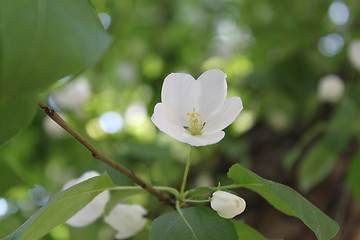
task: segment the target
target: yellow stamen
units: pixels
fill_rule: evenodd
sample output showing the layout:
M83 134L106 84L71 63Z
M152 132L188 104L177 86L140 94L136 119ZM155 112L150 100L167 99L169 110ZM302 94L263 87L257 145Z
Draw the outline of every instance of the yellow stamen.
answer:
M205 118L201 117L201 114L197 112L195 112L195 108L194 107L193 112L189 113L188 111L187 116L189 116L189 126L184 126L184 128L188 130L192 135L201 135L201 131L203 128L205 124L204 119Z

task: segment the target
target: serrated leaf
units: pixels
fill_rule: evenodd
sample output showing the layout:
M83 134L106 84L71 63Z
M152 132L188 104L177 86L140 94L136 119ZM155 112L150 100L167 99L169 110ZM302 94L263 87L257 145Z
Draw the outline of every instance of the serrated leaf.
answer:
M62 192L41 208L13 233L0 240L34 240L39 239L57 226L66 222L71 217L85 206L100 193L115 186L107 174L103 174L80 183Z
M288 186L265 179L259 176L238 164L235 164L229 169L228 176L230 178L236 183L259 194L277 209L288 215L293 216L298 218L315 233L318 239L323 240L334 238L339 229L339 225L297 192L289 187Z
M209 208L203 207L193 207L187 208L181 210L183 216L177 212L172 212L161 216L154 220L151 226L150 233L150 240L225 240L237 240L237 235L234 226L230 220L219 217L217 213Z
M234 225L237 232L238 238L238 240L266 240L266 239L262 234L258 232L254 229L248 225L244 223L235 220L231 220Z
M0 144L4 143L30 122L36 109L36 97L39 91L45 89L51 85L54 81L70 74L76 74L97 61L109 46L111 42L111 38L104 30L91 4L86 0L26 0L1 0L0 6L0 114L7 118L0 118Z

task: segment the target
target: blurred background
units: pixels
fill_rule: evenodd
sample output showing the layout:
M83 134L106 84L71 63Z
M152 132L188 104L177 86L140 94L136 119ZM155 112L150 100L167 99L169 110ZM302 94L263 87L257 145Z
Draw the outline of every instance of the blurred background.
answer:
M108 156L135 172L153 185L165 185L179 188L189 146L176 141L158 130L150 120L155 104L160 101L161 86L165 77L171 72L185 72L197 77L206 70L217 67L228 75L228 97L240 96L245 108L234 123L226 129L226 137L216 145L196 148L189 176L189 187L216 186L219 181L224 185L232 183L226 176L228 168L236 163L240 163L265 178L291 186L340 224L341 229L335 239L360 240L360 234L360 57L360 2L356 0L340 1L288 1L244 0L240 1L222 0L130 1L92 0L103 26L115 39L112 47L98 64L77 76L69 76L60 80L47 92L42 94L40 98L60 113L71 125ZM130 181L110 168L92 158L89 152L39 110L32 124L9 143L0 148L0 237L4 237L16 229L52 196L60 192L64 183L90 170L109 173L116 185L133 185ZM239 190L239 194L247 201L247 209L239 218L270 239L315 239L315 235L298 220L284 215L276 210L258 195L246 190ZM85 228L73 228L64 224L58 227L43 239L113 239L114 231L100 219ZM148 210L148 218L153 219L169 210L150 195L136 195L128 201L141 204ZM148 239L150 220L146 228L132 239Z

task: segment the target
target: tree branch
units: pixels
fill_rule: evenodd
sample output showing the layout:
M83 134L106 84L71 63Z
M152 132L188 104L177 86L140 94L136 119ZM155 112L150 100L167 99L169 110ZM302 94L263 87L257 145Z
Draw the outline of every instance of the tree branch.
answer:
M162 202L172 206L175 209L175 201L168 195L156 189L145 181L136 175L133 170L129 170L109 158L101 152L90 143L75 130L66 122L52 109L43 103L38 101L38 106L51 118L60 126L65 130L91 152L93 157L107 164L126 176L138 185Z

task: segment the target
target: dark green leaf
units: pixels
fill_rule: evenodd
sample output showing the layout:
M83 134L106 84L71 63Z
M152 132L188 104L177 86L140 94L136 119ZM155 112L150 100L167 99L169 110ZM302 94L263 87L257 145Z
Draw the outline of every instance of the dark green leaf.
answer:
M214 192L211 188L205 187L201 187L194 189L190 191L188 196L187 197L191 199L192 198L194 198L205 194Z
M3 92L0 87L0 115L1 113L0 122L0 145L6 142L13 136L30 123L35 114L36 110L36 106L37 94L16 94L12 95L7 93L5 88Z
M150 240L225 240L237 240L237 235L234 226L230 220L219 217L217 213L209 208L201 207L194 207L181 210L183 217L177 212L172 212L159 217L153 221L150 231Z
M357 114L358 110L352 101L348 100L341 104L335 113L329 125L328 130L320 142L313 147L304 158L299 166L297 180L298 178L299 186L302 191L309 191L314 186L323 180L333 170L339 155L347 145L349 140L353 133L355 124L358 122L358 118Z
M1 0L0 5L0 95L0 114L7 117L0 120L1 144L10 138L30 122L35 110L35 101L38 91L45 89L56 80L70 74L76 74L97 61L111 43L111 38L103 29L90 3L86 0L79 0L75 1L69 0ZM11 128L7 129L10 122L12 124Z
M360 149L354 156L352 160L351 161L348 172L347 181L350 188L350 190L354 198L360 203L360 189L359 185L360 181L360 176L359 172L360 168Z
M234 225L238 235L238 240L266 240L266 238L261 234L254 229L247 225L241 222L235 220L231 220Z
M325 126L327 126L323 123L321 123L306 132L305 134L297 144L288 152L283 161L283 166L285 170L289 171L290 169L298 159L303 151L304 151L305 146L317 135L325 130Z
M299 186L302 191L305 192L309 191L311 188L323 180L332 170L338 158L338 154L330 150L324 141L322 141L317 144L313 146L313 147L301 162L298 169L298 173L297 177Z
M241 185L246 188L254 191L258 193L277 209L288 215L296 217L303 221L316 235L321 240L330 239L335 236L339 229L338 224L322 212L316 207L297 192L285 185L268 180L265 179L259 176L238 164L234 164L230 169L228 173L228 177L234 180L235 183Z
M16 240L20 239L25 240L34 240L39 239L43 236L48 233L54 228L59 225L66 222L71 217L89 203L92 199L105 190L106 190L115 186L107 174L103 174L80 183L61 193L41 208L33 215L19 228L12 234L2 239L3 240Z

